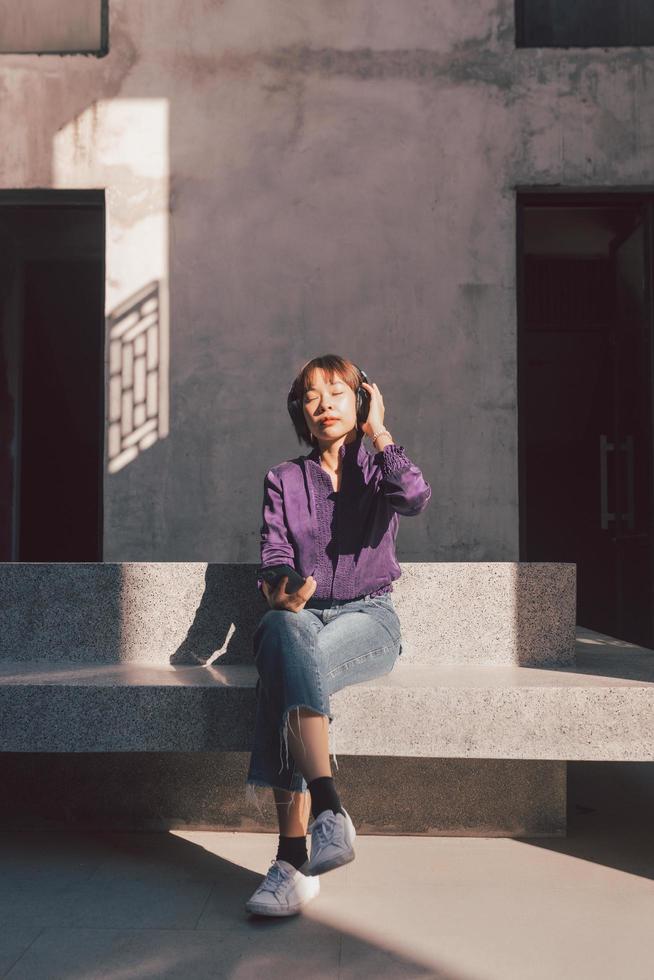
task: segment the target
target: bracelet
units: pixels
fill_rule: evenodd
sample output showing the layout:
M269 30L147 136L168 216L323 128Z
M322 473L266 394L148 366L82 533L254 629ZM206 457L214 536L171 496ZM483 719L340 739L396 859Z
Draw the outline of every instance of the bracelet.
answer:
M372 435L371 438L372 442L374 443L377 438L382 434L387 434L391 437L391 433L386 429L381 429Z

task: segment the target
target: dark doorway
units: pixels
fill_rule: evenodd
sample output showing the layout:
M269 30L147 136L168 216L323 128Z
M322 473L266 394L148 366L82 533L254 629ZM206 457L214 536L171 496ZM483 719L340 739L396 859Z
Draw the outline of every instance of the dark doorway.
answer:
M0 323L0 413L2 429L0 451L0 561L102 561L102 506L104 431L104 261L105 220L103 191L0 191Z
M652 296L652 218L654 195L518 194L518 297L520 496L520 558L527 561L571 561L577 564L577 624L632 642L654 647L653 423Z
M590 47L651 46L654 42L654 11L651 0L587 0L546 0L516 0L515 9L516 47Z

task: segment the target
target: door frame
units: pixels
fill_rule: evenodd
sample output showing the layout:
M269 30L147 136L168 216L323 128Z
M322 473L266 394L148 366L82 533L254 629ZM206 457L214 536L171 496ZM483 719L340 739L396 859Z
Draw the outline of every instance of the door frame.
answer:
M524 206L540 204L582 207L639 205L643 210L645 217L644 250L644 263L648 273L645 284L650 336L650 419L652 472L654 472L654 203L654 190L651 186L615 187L598 189L586 187L568 188L532 185L515 185L516 254L515 258L516 284L517 399L519 560L526 561L526 503L527 499L525 445L525 413L526 395L524 384L526 363L525 346L523 342L525 314L524 270ZM649 561L650 582L654 589L654 526L651 535ZM654 523L654 477L650 480L649 499L650 514ZM654 636L654 601L651 605L651 628Z

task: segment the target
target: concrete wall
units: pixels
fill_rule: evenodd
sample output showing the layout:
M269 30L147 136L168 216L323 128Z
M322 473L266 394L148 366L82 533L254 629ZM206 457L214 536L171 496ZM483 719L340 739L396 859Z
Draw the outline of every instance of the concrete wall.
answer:
M513 0L440 0L436 3L363 0L284 2L280 0L111 0L107 57L8 55L0 57L0 123L5 139L0 164L0 187L107 188L107 465L104 560L257 561L263 472L300 451L284 406L289 383L304 361L321 352L340 352L360 363L383 392L390 431L422 467L434 490L432 504L421 518L401 522L397 556L401 561L514 560L518 557L515 265L515 188L519 185L640 185L652 182L654 49L514 49ZM119 382L109 383L111 357L119 363L141 328L156 332L156 357L146 374L158 406L156 428L141 432L133 419L120 435L121 414L128 411ZM139 307L136 324L124 312L155 285L158 299L150 312Z

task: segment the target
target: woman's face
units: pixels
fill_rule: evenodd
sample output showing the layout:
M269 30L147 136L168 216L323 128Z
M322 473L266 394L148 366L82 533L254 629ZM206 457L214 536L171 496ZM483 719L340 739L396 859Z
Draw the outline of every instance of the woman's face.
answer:
M350 433L356 426L356 403L355 394L351 387L335 374L332 383L321 369L316 369L313 374L310 385L304 396L303 408L309 431L323 443L331 443ZM334 420L330 424L324 424L329 417Z

